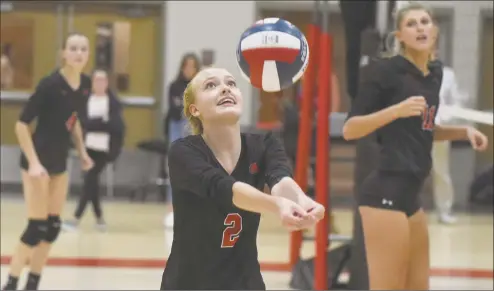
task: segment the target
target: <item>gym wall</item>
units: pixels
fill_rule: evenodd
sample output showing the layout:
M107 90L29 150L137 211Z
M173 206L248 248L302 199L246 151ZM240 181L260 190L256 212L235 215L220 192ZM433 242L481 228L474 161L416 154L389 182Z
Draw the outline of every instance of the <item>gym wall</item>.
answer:
M135 180L141 169L148 167L148 161L135 150L135 143L140 139L156 137L161 134L161 122L162 112L166 111L166 102L162 102L171 81L176 75L181 56L188 51L193 51L200 55L203 49L215 51L215 65L224 67L237 74L235 50L240 33L262 15L260 11L279 11L279 15L311 11L313 1L168 1L151 9L157 13L147 13L152 19L124 13L123 6L133 6L132 2L125 1L126 5L115 0L115 5L97 13L99 3L80 11L76 6L74 22L62 24L77 30L83 28L84 33L96 34L95 25L107 21L114 22L129 22L131 27L131 38L128 73L130 82L128 92L121 94L126 101L126 122L132 125L126 149L116 167L116 185L125 185ZM456 72L459 82L474 99L473 103L488 106L493 103L478 102L480 94L492 92L490 88L479 89L484 82L480 81L480 64L490 64L481 58L482 35L485 17L492 17L493 2L489 1L429 1L433 8L451 16L451 64ZM56 47L61 43L57 36L57 21L54 7L29 10L17 15L27 21L22 22L16 21L7 22L9 14L15 18L14 12L2 12L2 43L9 34L3 32L4 25L16 25L27 32L10 36L23 35L27 37L32 29L31 41L22 42L25 47L31 47L33 64L25 64L25 70L33 70L29 80L19 79L18 85L25 88L13 91L17 94L29 94L41 75L55 67L56 59ZM1 108L1 183L19 183L18 149L12 129L21 104L7 100L9 95L2 91ZM242 125L254 125L257 120L257 111L260 104L258 91L253 89L237 75L245 100L245 112L241 119ZM461 173L454 174L460 192L464 191L472 177L464 173L474 173L476 166L475 153L465 150L460 159L453 163L461 164ZM72 182L76 184L80 183L77 159L73 165ZM332 0L331 13L339 13L337 2ZM487 67L481 70L491 72L493 67ZM84 23L90 23L91 29L87 30ZM24 51L14 49L14 55ZM53 1L29 3L55 3ZM46 57L39 56L42 51ZM143 3L152 1L139 1Z

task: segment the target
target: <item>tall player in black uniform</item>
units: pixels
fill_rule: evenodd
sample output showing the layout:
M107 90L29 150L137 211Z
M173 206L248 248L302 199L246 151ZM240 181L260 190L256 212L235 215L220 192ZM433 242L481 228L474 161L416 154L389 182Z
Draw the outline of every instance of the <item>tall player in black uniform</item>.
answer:
M25 264L29 261L30 271L25 290L37 290L41 273L49 253L52 244L56 239L60 231L60 214L63 208L66 198L68 186L68 176L66 172L66 163L70 146L70 138L72 134L84 171L92 167L92 162L86 152L81 129L77 116L77 112L85 103L91 87L89 78L81 73L87 62L89 51L89 44L86 36L75 33L68 36L63 47L63 54L64 64L62 68L55 71L40 81L34 93L29 99L24 108L16 125L15 131L22 151L21 160L21 171L24 195L27 206L28 216L28 224L12 257L8 281L3 290L16 290L19 276ZM37 117L37 127L31 138L29 124Z
M192 127L193 135L178 140L172 144L169 153L169 166L174 208L174 234L171 253L162 277L161 290L208 289L225 290L230 289L261 290L265 288L260 269L256 243L260 214L273 213L279 216L284 226L290 229L299 229L312 226L324 216L324 207L306 196L291 177L292 171L281 143L271 135L241 134L239 122L242 108L242 96L232 75L224 69L209 68L200 72L188 85L184 94L184 113ZM271 196L262 192L266 183L271 189Z
M361 138L375 131L381 148L379 167L365 180L358 197L359 213L362 220L365 249L368 269L370 290L429 290L429 242L426 216L419 201L419 191L431 168L431 149L433 140L453 140L468 139L476 150L485 150L487 145L487 138L474 128L435 126L434 122L439 103L439 92L442 79L442 66L429 66L429 59L437 34L437 29L433 22L431 12L423 6L413 2L397 11L397 25L395 35L400 44L400 53L393 57L379 61L369 77L362 84L357 97L353 104L343 130L345 139L350 140Z

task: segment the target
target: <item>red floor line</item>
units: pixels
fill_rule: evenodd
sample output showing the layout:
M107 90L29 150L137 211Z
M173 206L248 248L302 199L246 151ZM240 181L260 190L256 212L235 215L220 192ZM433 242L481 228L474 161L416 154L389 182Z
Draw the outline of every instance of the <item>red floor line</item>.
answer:
M121 267L136 268L162 268L166 265L166 260L152 259L139 259L107 258L80 258L58 257L48 259L48 266L64 266L69 267L73 266L92 267L102 267L117 268ZM492 270L467 268L468 269L454 268L433 268L431 271L431 275L435 277L458 277L480 279L494 279L494 273ZM263 271L290 272L291 269L288 263L261 263L261 268ZM2 266L10 263L11 256L1 256L0 262Z

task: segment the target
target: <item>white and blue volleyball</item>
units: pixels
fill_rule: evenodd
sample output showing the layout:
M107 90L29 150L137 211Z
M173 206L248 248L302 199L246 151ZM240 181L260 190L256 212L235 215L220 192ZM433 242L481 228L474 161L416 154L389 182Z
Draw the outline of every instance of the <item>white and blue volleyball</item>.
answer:
M309 60L309 49L307 41L304 35L296 26L285 20L278 18L267 18L257 22L243 33L240 39L237 50L237 60L242 76L248 80L255 87L261 89L267 92L277 92L289 87L298 81L303 75L307 67Z

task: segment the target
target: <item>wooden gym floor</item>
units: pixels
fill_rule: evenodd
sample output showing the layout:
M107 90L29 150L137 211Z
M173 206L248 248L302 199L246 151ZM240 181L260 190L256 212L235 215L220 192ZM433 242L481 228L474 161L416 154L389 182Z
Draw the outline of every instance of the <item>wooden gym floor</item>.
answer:
M79 232L62 233L54 247L40 287L44 289L87 290L96 289L131 290L129 289L156 290L159 286L164 260L168 256L172 236L171 231L165 230L162 224L165 208L162 204L137 204L113 201L104 203L104 210L109 229L104 234L95 230L92 210L89 206ZM431 289L466 290L493 290L493 215L460 215L458 224L451 226L437 225L434 215L430 217L431 257L433 267L431 281ZM258 242L260 258L266 283L269 289L287 289L290 278L288 263L289 249L289 234L281 228L273 217L263 217ZM9 197L1 199L1 283L7 278L9 257L25 226L25 209L22 199ZM351 213L346 210L335 211L337 226L342 234L351 234ZM314 242L305 242L302 251L302 257L311 257L314 253ZM74 208L74 202L68 201L64 218L70 218Z

